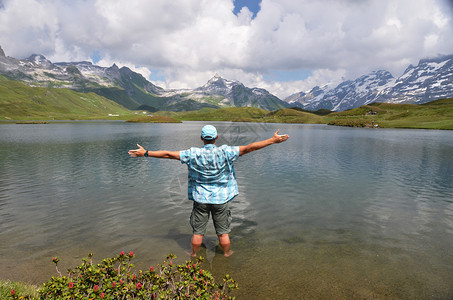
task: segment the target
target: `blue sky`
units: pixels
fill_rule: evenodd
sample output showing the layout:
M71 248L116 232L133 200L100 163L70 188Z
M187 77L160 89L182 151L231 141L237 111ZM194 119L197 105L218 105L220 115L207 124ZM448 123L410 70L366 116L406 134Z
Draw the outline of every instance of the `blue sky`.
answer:
M58 0L0 0L0 44L8 56L23 58L35 53L44 55L53 62L72 61L91 61L102 66L126 66L142 74L155 84L167 89L200 87L216 74L228 79L240 81L247 86L264 88L281 98L325 84L335 85L346 79L353 79L376 70L385 69L396 77L401 75L409 64L417 64L420 59L453 53L453 9L451 0L262 0L127 0L62 1Z
M234 0L234 7L233 12L235 15L239 15L238 14L243 7L247 7L253 14L252 20L254 18L255 18L260 9L260 6L261 0Z

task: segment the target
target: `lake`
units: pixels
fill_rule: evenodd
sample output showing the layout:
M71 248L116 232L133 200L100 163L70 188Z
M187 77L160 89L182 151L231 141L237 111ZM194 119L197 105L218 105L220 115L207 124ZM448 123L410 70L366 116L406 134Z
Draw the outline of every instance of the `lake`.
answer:
M270 137L279 128L282 134L289 133L290 139L285 143L271 146L241 157L235 162L240 194L232 201L233 222L231 235L233 256L225 259L217 247L217 240L211 221L200 255L206 257L205 266L219 279L228 272L239 284L238 299L449 299L453 298L453 144L453 131L344 128L320 125L209 122L217 127L219 134L218 144L243 145ZM136 124L121 122L62 122L49 124L0 124L0 279L20 280L40 284L56 274L51 258L59 256L61 270L77 266L88 253L93 252L95 262L123 251L135 251L137 269L146 269L163 261L168 253L177 254L177 264L188 260L191 235L189 217L192 203L187 198L187 169L179 161L129 157L127 151L139 144L150 150L182 150L201 145L200 131L205 122L185 122L181 124Z

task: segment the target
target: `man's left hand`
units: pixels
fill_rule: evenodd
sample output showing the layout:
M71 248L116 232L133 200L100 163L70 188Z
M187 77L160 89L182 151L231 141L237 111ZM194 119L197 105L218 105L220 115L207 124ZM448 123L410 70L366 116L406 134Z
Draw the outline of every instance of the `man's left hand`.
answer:
M146 151L141 145L137 144L138 148L139 147L138 149L130 150L129 149L128 154L132 157L138 157L145 156L143 155L147 152Z

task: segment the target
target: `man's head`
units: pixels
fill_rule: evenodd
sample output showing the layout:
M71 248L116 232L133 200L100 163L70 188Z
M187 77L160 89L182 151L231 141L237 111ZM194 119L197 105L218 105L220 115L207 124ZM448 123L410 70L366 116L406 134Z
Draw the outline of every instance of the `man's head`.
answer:
M215 127L211 125L206 125L202 128L201 133L201 139L206 143L214 143L218 136L217 131Z

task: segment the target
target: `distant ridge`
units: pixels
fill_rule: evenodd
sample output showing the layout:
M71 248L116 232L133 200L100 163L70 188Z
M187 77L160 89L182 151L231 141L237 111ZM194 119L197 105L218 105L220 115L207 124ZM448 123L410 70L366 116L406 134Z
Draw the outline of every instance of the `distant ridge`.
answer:
M438 99L453 97L453 55L421 59L417 66L410 65L399 78L394 78L388 71L380 70L361 76L354 80L345 81L334 87L326 86L314 87L308 91L301 91L282 100L261 88L248 88L238 81L225 79L216 74L204 85L194 89L166 90L153 84L141 75L126 67L119 68L115 63L110 67L101 67L85 61L79 62L63 62L53 63L40 54L34 54L25 59L18 59L6 56L0 45L0 75L25 83L32 87L68 88L83 93L93 92L132 110L145 109L151 112L162 110L175 111L189 111L204 108L243 107L254 107L272 111L287 107L298 107L313 111L324 109L343 111L376 102L397 103L412 103L419 104Z

